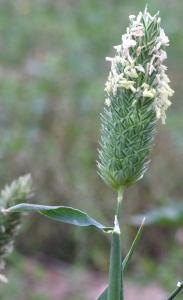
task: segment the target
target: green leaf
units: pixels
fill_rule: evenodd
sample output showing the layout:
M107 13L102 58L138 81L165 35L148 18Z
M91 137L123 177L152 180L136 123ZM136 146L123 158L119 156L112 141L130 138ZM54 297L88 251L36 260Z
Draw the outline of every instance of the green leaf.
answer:
M139 215L133 216L131 220L133 225L138 225L140 224L143 217L146 216L146 220L145 225L155 225L153 224L162 225L176 225L178 226L183 225L183 204L179 203L173 203L168 206L157 208L144 214L145 215Z
M141 226L140 226L136 235L133 241L129 251L125 258L124 259L122 263L122 267L124 273L125 272L130 261L137 247L138 242L142 235L143 229L144 229L145 217L142 221ZM107 300L108 287L106 287L104 291L102 293L98 298L97 300Z
M109 276L109 285L107 293L107 299L110 300L119 300L123 299L122 294L122 275L121 256L120 236L120 232L119 232L114 229L112 236L111 247L110 261Z
M107 286L100 296L96 299L98 300L107 300L108 292L108 286Z
M143 218L143 219L140 226L134 239L131 246L129 251L124 259L122 264L123 268L123 272L125 272L132 257L135 252L136 249L138 244L139 239L141 238L144 227L145 222L145 218Z
M22 203L11 207L3 211L8 212L37 212L52 219L56 221L70 224L83 227L93 226L105 232L110 232L114 229L111 227L107 227L104 225L98 222L87 214L77 209L71 208L73 207L59 206L50 206L31 204Z
M178 281L177 286L175 289L168 298L167 300L172 300L182 291L183 287L183 282L179 282Z

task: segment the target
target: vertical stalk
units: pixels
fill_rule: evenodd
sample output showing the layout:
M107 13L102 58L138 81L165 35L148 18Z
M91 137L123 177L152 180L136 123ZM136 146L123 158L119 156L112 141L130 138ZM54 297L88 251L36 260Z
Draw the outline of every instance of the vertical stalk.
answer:
M118 190L117 205L116 214L118 219L118 223L120 218L121 203L122 205L123 195L124 190L125 189L121 188Z
M168 298L167 300L173 300L179 293L183 288L183 282L178 282L177 285L177 287Z
M121 244L120 235L121 235L119 223L120 214L120 210L123 197L123 189L118 190L117 206L116 213L115 217L114 228L112 235L111 246L110 263L109 272L109 282L108 295L107 300L122 300L124 299L123 294L123 275L121 263Z

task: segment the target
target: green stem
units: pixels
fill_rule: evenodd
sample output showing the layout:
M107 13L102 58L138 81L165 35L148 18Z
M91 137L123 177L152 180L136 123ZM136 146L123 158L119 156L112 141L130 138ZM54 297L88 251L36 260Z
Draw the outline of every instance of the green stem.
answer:
M118 190L117 205L116 213L118 220L119 223L120 218L121 204L122 206L123 194L124 190L125 189L121 188Z
M131 259L135 251L139 240L142 234L144 227L145 218L144 218L140 227L133 241L129 251L128 252L128 253L124 259L122 263L122 267L123 275L126 270ZM100 295L97 299L98 300L107 300L108 290L108 285L103 292Z
M183 288L183 282L178 282L177 287L168 298L167 300L171 300L174 299Z
M121 263L121 250L120 229L119 222L120 214L120 210L123 197L123 191L121 188L118 192L117 205L114 230L112 234L111 249L110 259L109 278L109 284L107 300L122 300L124 299L123 294L123 273Z

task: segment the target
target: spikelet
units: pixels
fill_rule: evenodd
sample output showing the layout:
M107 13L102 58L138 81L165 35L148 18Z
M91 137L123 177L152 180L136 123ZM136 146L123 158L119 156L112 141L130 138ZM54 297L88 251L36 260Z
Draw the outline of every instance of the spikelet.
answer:
M7 255L11 253L13 249L14 239L17 234L18 233L21 221L21 217L20 213L9 213L3 212L3 210L13 205L15 205L21 202L26 202L32 195L32 180L30 174L20 177L9 185L5 186L5 188L1 191L0 200L0 211L1 209L0 216L0 269L4 269L4 259ZM0 275L4 278L2 274ZM0 279L1 281L1 276Z
M167 56L165 49L169 44L169 40L160 26L161 21L158 13L152 17L145 8L144 13L139 13L137 17L133 15L129 16L130 24L122 38L122 43L114 48L116 52L114 57L105 59L111 63L111 68L108 79L105 85L105 91L106 95L104 112L101 117L102 125L102 133L100 146L98 167L100 175L107 184L117 190L121 187L130 185L143 177L143 175L147 168L150 153L156 129L157 120L161 119L165 124L166 112L171 103L169 97L173 95L173 91L169 86L170 81L165 72L167 68L163 63Z

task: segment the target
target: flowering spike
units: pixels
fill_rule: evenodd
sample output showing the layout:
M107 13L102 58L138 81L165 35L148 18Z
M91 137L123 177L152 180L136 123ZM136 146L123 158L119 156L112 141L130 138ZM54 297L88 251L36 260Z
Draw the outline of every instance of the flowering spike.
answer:
M122 38L121 44L114 47L116 53L114 57L105 59L111 63L111 69L105 87L106 96L104 113L102 115L102 127L101 148L99 152L99 160L98 164L99 172L104 181L115 189L131 184L142 177L147 167L149 153L151 149L157 122L159 118L165 123L167 109L171 104L169 97L173 95L173 91L169 85L169 79L166 73L167 67L163 64L167 57L165 49L169 44L169 40L160 26L161 20L158 13L153 16L149 14L146 7L144 13L139 12L138 16L129 15L130 24Z
M4 267L4 259L8 254L12 252L13 249L14 239L17 234L19 230L21 221L21 217L20 213L6 213L4 210L11 206L17 204L21 202L26 202L32 195L32 180L30 174L20 177L9 185L6 185L4 189L1 191L0 198L0 272ZM3 276L4 275L0 274L0 280L2 281Z

